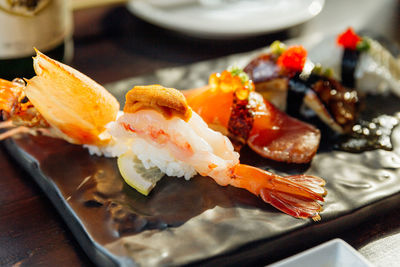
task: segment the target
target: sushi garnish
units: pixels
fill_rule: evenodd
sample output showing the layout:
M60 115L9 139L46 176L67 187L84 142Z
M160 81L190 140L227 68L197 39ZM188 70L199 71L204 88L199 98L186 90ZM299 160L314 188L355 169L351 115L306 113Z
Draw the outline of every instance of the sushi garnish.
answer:
M282 52L280 56L278 58L276 64L286 69L291 72L300 72L302 71L306 61L307 56L307 52L304 48L303 46L291 46Z
M141 160L130 150L129 150L118 157L117 161L119 170L121 175L126 183L130 186L135 189L142 194L147 196L150 192L156 185L156 184L165 174L160 169L155 166L150 167L146 168Z
M338 45L343 47L346 49L361 51L364 51L368 49L369 45L368 46L368 41L364 39L358 35L354 32L353 28L349 27L346 31L337 36L337 43Z
M148 109L150 108L158 111L162 114L167 118L171 118L175 116L179 117L186 121L190 118L191 114L191 110L187 107L185 99L183 95L179 93L175 90L170 90L159 85L154 85L145 88L143 87L138 87L134 90L129 91L126 95L126 103L124 108L124 112L129 113L133 113L142 109Z

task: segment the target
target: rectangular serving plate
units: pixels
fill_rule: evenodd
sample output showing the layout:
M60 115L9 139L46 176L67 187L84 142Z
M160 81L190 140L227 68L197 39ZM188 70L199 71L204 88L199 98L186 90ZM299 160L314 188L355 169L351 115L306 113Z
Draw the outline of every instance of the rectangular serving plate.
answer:
M206 266L259 263L291 254L304 244L313 245L326 241L334 235L359 223L397 207L400 203L400 143L400 130L394 134L395 143L393 152L378 150L355 154L331 150L322 150L318 152L311 165L295 165L278 164L260 157L247 148L241 154L241 161L264 169L268 169L281 174L306 173L323 177L327 182L328 193L320 222L292 218L276 210L256 197L240 189L217 186L211 179L198 176L188 182L168 177L162 180L147 199L124 184L116 166L116 160L91 156L81 147L50 138L25 136L19 139L9 139L4 144L9 152L32 176L57 209L82 247L94 263L100 266L161 265L175 265L198 264ZM204 85L210 72L222 70L235 62L241 65L261 51L255 51L250 53L232 56L182 67L160 70L149 76L138 77L107 85L107 89L116 96L123 106L125 93L135 85L159 83L171 87L182 89ZM370 105L385 102L385 109L390 108L397 111L396 101L376 98ZM117 187L118 194L109 196L103 192L106 182L111 187ZM123 221L115 207L126 209Z

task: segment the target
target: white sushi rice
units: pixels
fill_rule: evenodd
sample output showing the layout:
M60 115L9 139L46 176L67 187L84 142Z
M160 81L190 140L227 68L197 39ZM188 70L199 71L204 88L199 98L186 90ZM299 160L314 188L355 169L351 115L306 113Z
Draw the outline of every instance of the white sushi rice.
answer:
M117 142L113 140L109 145L102 147L91 145L84 145L88 150L91 155L110 157L117 157L123 154L130 148L135 155L140 159L144 167L148 169L155 167L159 168L164 173L169 176L184 177L187 181L197 173L193 167L181 161L174 159L168 150L156 147L153 145L140 138L136 138L129 144L121 141Z
M369 93L381 94L391 91L399 96L400 96L400 60L393 57L393 55L378 42L368 37L363 37L369 42L370 46L369 51L361 53L356 70L355 75L357 82L357 88Z
M118 138L112 137L111 141L107 146L101 147L90 145L84 145L88 150L91 155L110 157L117 157L125 153L129 148L140 159L146 169L157 167L164 173L169 176L184 177L187 181L197 173L195 169L190 165L182 161L176 160L167 149L157 147L141 138L137 137L134 138L126 133L122 127L117 122L111 122L107 125L107 129L103 134L105 139L111 136L118 136Z
M150 168L155 167L159 168L162 172L169 176L184 177L187 181L197 173L195 169L191 166L181 161L177 160L172 156L168 150L157 147L147 142L143 139L139 138L135 138L131 144L131 148L133 152L141 161L146 169Z
M107 157L117 157L126 152L128 148L127 144L123 142L118 142L113 139L107 146L100 147L93 145L83 145L84 148L87 148L90 155L104 156Z
M354 74L356 81L356 87L360 90L367 93L374 94L381 94L388 93L390 89L389 85L386 81L390 79L389 73L384 66L380 65L367 53L362 53L359 58L356 69Z
M129 148L129 144L127 139L117 139L113 137L110 133L110 130L115 128L116 126L116 121L111 121L113 122L109 122L106 126L106 130L102 133L98 137L103 140L109 139L111 138L110 142L105 146L99 147L100 146L90 145L83 145L84 148L87 148L91 156L92 155L102 156L109 157L117 157L121 155L126 152ZM117 119L125 113L122 111L118 111L116 118Z

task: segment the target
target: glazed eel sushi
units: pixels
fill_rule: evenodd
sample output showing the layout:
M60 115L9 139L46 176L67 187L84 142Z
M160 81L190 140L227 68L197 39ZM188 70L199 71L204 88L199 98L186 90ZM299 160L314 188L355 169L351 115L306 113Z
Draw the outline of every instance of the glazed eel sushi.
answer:
M256 91L260 93L267 99L292 116L297 117L301 114L301 118L307 117L311 110L326 124L337 133L345 133L349 132L356 121L360 107L360 103L358 94L355 90L345 86L333 77L331 69L324 69L319 65L314 65L311 61L307 60L307 51L301 46L293 46L289 47L278 41L272 43L268 52L260 55L251 61L244 69L244 70L254 82Z

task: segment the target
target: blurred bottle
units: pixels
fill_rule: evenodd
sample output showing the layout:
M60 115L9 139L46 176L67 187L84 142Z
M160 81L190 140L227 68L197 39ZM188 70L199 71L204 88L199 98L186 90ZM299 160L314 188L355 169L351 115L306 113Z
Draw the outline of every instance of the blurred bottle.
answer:
M66 0L0 0L0 78L11 80L17 77L31 78L34 74L32 58L35 54L34 47L49 56L57 60L65 62L69 61L72 57L72 14L70 8L70 2Z

